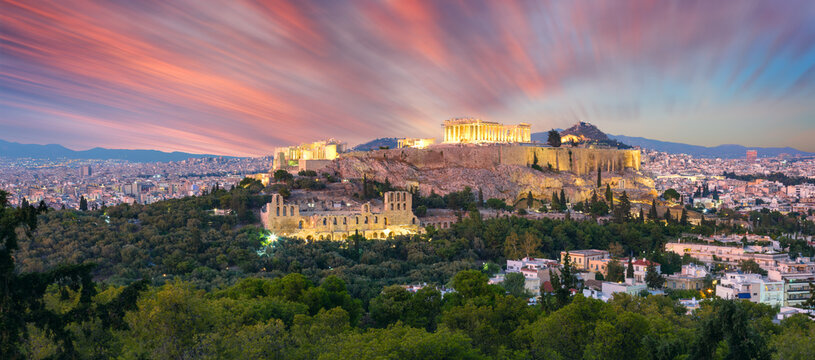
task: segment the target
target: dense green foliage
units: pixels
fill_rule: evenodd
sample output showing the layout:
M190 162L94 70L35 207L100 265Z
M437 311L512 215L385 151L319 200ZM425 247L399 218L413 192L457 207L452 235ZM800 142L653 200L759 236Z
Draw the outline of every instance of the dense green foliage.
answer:
M665 272L676 271L686 259L662 252L663 244L685 233L726 232L732 229L709 223L697 226L622 218L602 225L596 222L508 217L484 220L477 211L462 214L462 221L444 230L431 229L427 235L369 241L357 235L345 241L273 240L255 224L254 211L268 199L257 182L246 180L230 191L216 189L204 196L144 205L122 205L94 211L38 211L30 206L16 210L3 208L4 271L2 319L4 358L243 359L425 358L580 359L634 358L639 359L714 358L803 358L812 352L813 323L794 317L777 325L772 323L774 309L746 302L710 300L692 315L668 296L631 297L618 295L608 303L570 295L569 290L579 285L568 266L551 279L555 292L543 295L538 306L528 306L522 277L508 275L503 286L487 284L495 263L526 255L558 258L561 250L593 248L609 249L616 254L637 254L661 263ZM444 208L470 209L483 201L467 189L450 197L429 196L423 205L441 198ZM617 263L608 276L623 278L626 265ZM396 285L429 283L415 293ZM796 226L788 218L773 218L768 224ZM214 215L214 208L232 209L232 215ZM371 193L379 193L385 184L369 183ZM21 234L19 251L7 244ZM71 268L57 267L60 263L89 264ZM436 289L445 286L456 290L445 294ZM622 196L614 208L627 206Z

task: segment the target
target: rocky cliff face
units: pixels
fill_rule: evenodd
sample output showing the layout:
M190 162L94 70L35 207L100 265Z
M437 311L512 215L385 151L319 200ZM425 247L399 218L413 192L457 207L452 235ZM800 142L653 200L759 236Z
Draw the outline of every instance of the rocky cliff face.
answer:
M467 185L475 191L481 190L486 198L499 198L511 201L524 197L530 192L537 198L550 198L553 192L563 189L570 201L581 201L590 197L596 188L596 172L584 175L577 175L568 171L539 171L523 165L505 164L492 161L469 161L463 164L458 164L444 159L443 150L448 158L452 152L448 149L426 153L419 162L411 161L415 156L406 156L401 150L386 150L343 156L332 163L329 168L344 178L360 178L364 176L383 182L387 179L396 186L405 188L416 187L425 195L432 191L441 195L461 190ZM653 180L644 177L631 167L616 171L603 171L603 188L598 191L598 195L602 196L606 182L610 183L615 192L627 191L632 201L639 200L647 202L656 195ZM461 150L468 156L479 156L481 152L470 149Z

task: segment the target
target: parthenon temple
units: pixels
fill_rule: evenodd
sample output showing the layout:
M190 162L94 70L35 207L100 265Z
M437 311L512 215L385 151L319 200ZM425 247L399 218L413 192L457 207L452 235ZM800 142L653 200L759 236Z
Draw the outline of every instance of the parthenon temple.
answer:
M475 118L454 118L443 122L444 133L444 139L443 143L518 143L531 142L531 126L525 123L521 123L517 125L505 125L495 122L490 122Z

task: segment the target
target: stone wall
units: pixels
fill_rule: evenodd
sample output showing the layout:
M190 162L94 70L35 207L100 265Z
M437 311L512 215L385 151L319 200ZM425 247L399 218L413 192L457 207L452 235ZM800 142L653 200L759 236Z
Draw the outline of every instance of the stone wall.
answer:
M453 167L491 169L501 165L513 165L530 166L536 157L540 166L546 169L550 164L554 170L571 172L577 176L595 172L599 166L604 172L617 172L627 169L639 170L640 162L640 150L597 149L585 148L560 148L497 144L476 146L468 145L455 145L437 146L426 149L391 149L366 152L354 152L345 154L341 157L354 157L362 159L398 161L407 163L419 169L440 169Z

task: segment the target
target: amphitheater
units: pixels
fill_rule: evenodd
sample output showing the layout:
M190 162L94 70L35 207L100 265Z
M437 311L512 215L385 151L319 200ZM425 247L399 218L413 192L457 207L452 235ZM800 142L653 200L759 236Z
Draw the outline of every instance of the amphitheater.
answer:
M281 195L275 194L269 203L261 209L261 219L265 228L277 235L312 240L343 240L356 233L370 239L385 239L394 235L414 234L420 232L420 223L411 210L412 202L411 193L404 191L391 191L383 194L383 201L374 200L355 206L346 206L345 203L328 206L317 206L312 202L286 202ZM313 210L316 209L331 209L329 210Z

